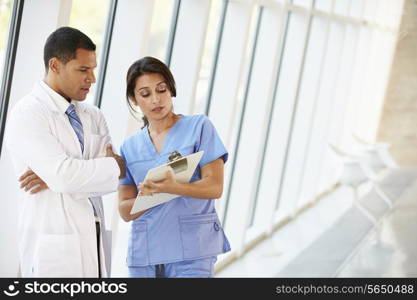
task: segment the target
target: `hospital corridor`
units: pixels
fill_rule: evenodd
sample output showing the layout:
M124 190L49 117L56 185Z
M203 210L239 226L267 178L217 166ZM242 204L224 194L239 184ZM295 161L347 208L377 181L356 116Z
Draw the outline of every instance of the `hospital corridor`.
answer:
M39 257L48 252L47 262L59 257L58 251L66 252L67 268L75 267L69 277L134 277L150 267L155 278L181 271L170 269L174 263L205 262L209 273L193 273L189 277L243 278L416 278L417 272L417 0L0 0L0 277L48 277L54 266L42 269ZM67 31L83 38L72 56L53 50L54 36ZM166 163L175 171L162 177L173 192L166 192L154 182L145 181L148 170ZM201 152L187 179L179 181L172 163L196 152ZM170 199L146 206L147 211L124 209L142 196L154 199L170 193ZM18 180L26 171L38 184L25 191ZM75 83L76 78L84 78L84 84L75 92ZM82 249L67 247L72 241L79 241ZM90 259L92 263L75 262L77 256ZM68 69L83 59L84 65L76 70ZM158 131L155 124L170 125Z

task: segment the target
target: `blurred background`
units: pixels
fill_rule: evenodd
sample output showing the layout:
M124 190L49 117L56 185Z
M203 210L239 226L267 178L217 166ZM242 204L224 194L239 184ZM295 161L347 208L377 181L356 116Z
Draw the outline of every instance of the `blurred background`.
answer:
M72 26L86 33L97 44L98 66L96 73L97 81L86 101L101 108L106 118L115 147L119 148L124 139L138 130L142 124L129 113L125 98L125 78L128 67L142 56L155 56L170 66L177 83L177 96L174 100L174 112L184 114L206 114L214 124L229 152L229 160L226 164L223 196L215 203L232 248L231 252L218 256L215 274L220 277L417 277L417 167L417 0L53 0L0 0L0 264L0 277L18 276L18 259L16 246L18 185L10 159L2 141L9 111L44 76L43 47L48 35L60 26ZM112 277L127 277L126 259L129 224L122 221L117 212L117 194L104 196L107 227L113 231Z

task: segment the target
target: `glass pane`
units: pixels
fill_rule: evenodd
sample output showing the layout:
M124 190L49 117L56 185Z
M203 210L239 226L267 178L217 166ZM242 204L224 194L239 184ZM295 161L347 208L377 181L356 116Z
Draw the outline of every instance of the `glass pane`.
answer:
M97 59L96 79L98 78L98 74L100 71L100 58L102 50L102 45L104 40L106 20L107 20L110 1L94 0L87 1L83 0L73 0L69 24L70 26L78 29L90 37L97 47L96 49ZM96 89L94 84L85 101L90 104L94 104Z
M153 14L148 47L148 51L145 56L152 56L157 58L165 62L171 27L172 23L173 12L175 0L156 0L154 3ZM142 120L143 115L140 110L133 106L132 113L137 120Z
M349 148L352 143L352 132L347 124L350 124L349 108L350 96L352 92L352 86L354 78L354 71L356 60L356 51L358 42L359 30L355 25L347 25L346 34L343 51L341 70L341 77L339 78L336 90L336 95L335 99L338 99L343 107L339 113L341 114L339 127L332 127L330 140L336 143L342 149L350 152ZM334 117L337 121L338 116L336 115Z
M280 73L276 95L274 114L272 122L269 142L267 151L271 151L276 158L272 159L275 163L273 172L280 175L273 176L275 179L274 189L279 193L281 174L283 167L288 144L287 143L289 138L294 109L299 77L303 54L308 22L308 17L302 14L290 13L289 18L288 29L283 52L283 56L280 68ZM292 203L291 199L280 198L279 209L284 215L288 213L291 208ZM276 193L276 200L278 195Z
M2 78L4 70L3 71L4 65L5 55L7 48L7 44L11 14L12 10L13 2L12 0L0 0L0 78Z
M309 152L309 140L315 109L316 97L318 90L321 71L326 38L327 24L325 20L315 17L312 22L311 29L300 87L298 98L297 109L295 113L293 129L291 134L291 138L282 188L281 198L293 202L291 207L294 208L299 204L300 192L302 188L301 182L305 173L305 164L307 156Z
M321 172L322 182L318 189L323 190L329 187L338 176L340 171L340 159L333 154L335 153L328 151L328 142L335 146L340 147L342 141L343 125L345 121L348 104L347 96L349 93L349 88L351 80L352 67L354 63L357 35L355 27L347 24L344 29L334 28L344 34L343 40L334 40L334 44L341 44L340 57L334 60L339 61L338 74L335 80L333 81L334 91L331 102L331 108L329 120L326 127L327 131L326 141L327 151L322 151L325 153L322 160ZM345 152L345 148L341 148Z
M326 54L319 90L311 137L311 148L309 148L309 158L311 159L312 169L315 173L313 186L314 190L313 195L316 195L329 188L334 178L335 167L331 160L332 154L329 149L328 142L329 131L331 126L330 122L333 108L335 103L336 87L337 82L340 72L342 48L344 40L344 25L339 22L332 22L329 33L326 50Z
M351 0L338 0L334 2L334 13L342 15L349 15L350 1Z
M172 22L172 17L175 0L156 0L154 3L154 7L150 32L149 46L147 55L155 57L161 60L161 61L165 61L167 48L169 40L170 31Z
M237 102L239 106L240 107L243 103L244 94L246 89L249 82L244 81L247 79L249 73L250 67L250 61L252 53L251 49L252 50L254 46L256 30L257 21L257 17L259 13L259 7L257 7L255 12L253 14L251 20L250 27L250 31L247 46L245 53L243 65L244 65L243 75L241 78L245 79L243 80L242 80L239 86L237 94Z
M201 68L200 70L196 88L196 101L194 109L194 113L205 113L206 103L208 91L208 87L210 83L210 78L211 72L213 68L213 63L218 33L222 14L223 2L222 0L214 0L211 4L209 19L208 26L207 24L206 39L204 45L204 50L202 60Z
M302 6L310 8L311 6L312 0L292 0L292 3L296 5Z
M376 0L366 0L368 1L364 1L363 13L363 17L366 21L370 22L374 22L378 4L378 1Z
M331 11L332 7L332 0L316 0L314 5L315 9L324 11L329 12Z
M257 41L257 50L254 60L246 111L247 115L243 124L243 133L240 140L241 145L238 155L247 153L244 161L251 161L252 169L247 169L245 175L245 180L250 179L251 184L237 184L242 191L239 200L249 197L253 204L249 209L250 221L249 227L246 233L246 239L251 240L257 236L270 225L272 214L272 209L275 204L275 200L271 193L267 195L258 195L260 191L256 187L260 185L264 180L270 180L261 176L265 167L270 161L265 160L265 149L268 137L272 106L272 99L276 81L276 68L275 64L279 64L279 55L281 36L280 31L282 22L278 13L275 9L264 8ZM273 186L269 186L270 193ZM247 186L250 186L251 191L249 191ZM262 215L261 220L257 216Z
M365 0L351 0L350 11L350 16L356 18L361 18L363 9L364 1Z
M238 132L242 116L242 111L245 91L246 87L249 83L247 81L250 69L251 58L255 40L258 16L259 14L259 7L256 7L252 14L249 31L244 58L244 67L242 79L238 89L238 93L235 105L237 109L233 112L237 115L231 117L234 121L231 129L229 129L232 133L232 137L230 143L231 146L228 148L230 157L234 156L236 151L235 146L238 142ZM230 181L232 177L232 170L231 163L229 163L229 167L225 169L225 186L223 194L227 196L230 191L230 199L226 199L222 201L223 205L228 205L233 205L225 202L227 201L231 202L240 200L237 198L233 198L231 194L233 192L228 190ZM240 231L239 227L234 224L234 220L230 221L229 217L222 214L231 212L229 209L226 213L222 208L219 208L219 212L226 221L223 226L228 229L231 235L229 236L232 240L235 239L237 240L241 237L234 236L234 232ZM225 118L222 123L219 122L215 125L221 128L227 128L231 122Z

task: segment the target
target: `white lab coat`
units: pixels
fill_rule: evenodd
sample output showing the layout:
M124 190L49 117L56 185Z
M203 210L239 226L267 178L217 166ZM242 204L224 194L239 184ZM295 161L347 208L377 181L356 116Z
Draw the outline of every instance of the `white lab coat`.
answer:
M102 273L104 277L110 272L110 247L109 232L105 232L101 195L117 190L120 171L115 158L105 157L105 146L110 139L104 117L98 108L72 100L83 125L84 137L84 150L82 154L79 142L66 114L62 110L62 103L44 82L37 83L32 92L19 101L10 112L6 128L6 144L12 158L17 178L29 168L45 181L49 188L33 195L21 190L19 200L9 199L7 201L18 201L19 214L18 229L18 244L22 277L98 277L97 247L94 211L89 198L94 202L102 221L101 226L102 237L101 252Z

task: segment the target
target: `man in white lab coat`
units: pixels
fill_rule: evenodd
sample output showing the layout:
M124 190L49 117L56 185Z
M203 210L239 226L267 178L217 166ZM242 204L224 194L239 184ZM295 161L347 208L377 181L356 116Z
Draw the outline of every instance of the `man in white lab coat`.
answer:
M125 177L125 166L121 157L113 153L108 130L104 117L98 108L82 103L95 80L94 71L96 67L95 45L84 33L69 27L62 27L53 32L48 38L44 48L45 78L34 86L32 91L18 102L10 112L6 130L6 144L12 158L16 174L20 178L22 190L18 204L19 209L18 234L20 265L22 277L105 277L109 275L110 247L109 232L105 231L102 202L99 196L116 190L119 178Z

